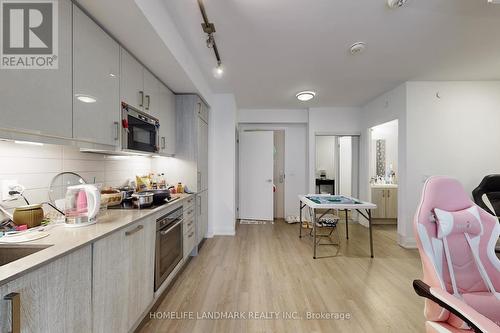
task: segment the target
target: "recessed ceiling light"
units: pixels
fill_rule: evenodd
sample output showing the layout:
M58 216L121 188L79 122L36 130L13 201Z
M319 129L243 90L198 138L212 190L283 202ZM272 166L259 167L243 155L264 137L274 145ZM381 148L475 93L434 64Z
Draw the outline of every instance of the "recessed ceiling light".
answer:
M496 4L500 4L500 0L488 0L488 3Z
M354 54L358 54L362 52L363 52L366 47L366 44L363 42L357 42L353 44L352 44L349 49L351 54L356 55Z
M75 95L78 100L85 103L95 103L97 100L93 96L81 94L77 94Z
M397 8L401 7L406 4L406 2L409 0L387 0L387 4L389 8Z
M303 91L296 94L296 98L300 101L304 101L302 102L308 101L314 98L316 94L314 91Z

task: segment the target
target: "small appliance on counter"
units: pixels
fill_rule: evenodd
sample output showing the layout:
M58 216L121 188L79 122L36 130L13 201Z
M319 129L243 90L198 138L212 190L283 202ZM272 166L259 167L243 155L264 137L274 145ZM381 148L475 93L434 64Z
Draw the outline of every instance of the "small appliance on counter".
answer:
M65 201L65 222L67 227L77 227L90 225L97 222L97 215L99 212L101 199L99 189L93 185L86 184L84 185L77 185L68 187L67 189Z

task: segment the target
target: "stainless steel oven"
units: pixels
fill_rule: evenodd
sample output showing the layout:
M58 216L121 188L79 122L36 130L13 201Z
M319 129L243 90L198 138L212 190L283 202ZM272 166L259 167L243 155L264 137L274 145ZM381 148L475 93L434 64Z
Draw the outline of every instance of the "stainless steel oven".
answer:
M181 206L179 208L163 216L156 221L156 242L155 265L155 291L157 290L177 265L183 258L183 210Z
M158 133L160 125L158 119L157 119L126 104L127 103L122 103L122 125L123 129L122 142L122 149L127 150L154 153L158 152L159 148L159 135Z

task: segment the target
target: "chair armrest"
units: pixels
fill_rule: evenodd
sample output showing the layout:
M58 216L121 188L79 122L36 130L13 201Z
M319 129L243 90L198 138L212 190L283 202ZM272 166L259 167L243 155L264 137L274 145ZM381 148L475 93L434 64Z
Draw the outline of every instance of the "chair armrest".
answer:
M420 296L431 300L463 320L474 332L481 333L491 333L498 332L500 329L495 323L481 314L461 300L446 291L439 288L435 288L431 287L422 281L420 280L414 280L413 285L415 292Z

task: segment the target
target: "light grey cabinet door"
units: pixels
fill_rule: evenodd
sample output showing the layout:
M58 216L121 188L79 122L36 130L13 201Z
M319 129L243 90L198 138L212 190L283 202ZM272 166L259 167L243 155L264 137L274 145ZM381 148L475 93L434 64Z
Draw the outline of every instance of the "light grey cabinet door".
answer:
M145 102L144 85L143 70L143 66L129 53L125 49L121 48L120 55L120 89L121 101L126 103L142 111Z
M160 88L160 83L158 79L150 72L146 69L143 70L144 90L144 112L150 114L154 117L158 117L160 110L160 100L159 96Z
M89 245L24 275L0 287L0 332L10 332L12 328L11 302L4 299L8 295L12 293L18 293L20 302L20 320L21 332L91 332L92 328L91 309L91 253L91 246Z
M93 252L93 332L128 332L133 326L153 300L155 225L153 220L145 219L134 224L94 243Z
M160 154L171 155L175 154L176 150L176 117L175 100L175 96L167 87L160 83L159 96L160 102L160 106L158 116L160 123Z
M120 46L92 20L74 5L73 12L73 122L73 137L80 140L96 143L115 146L119 144L120 104L119 84ZM86 97L94 99L95 102L90 103Z
M72 78L72 55L71 40L72 14L71 16L72 5L69 0L60 0L55 2L58 6L58 69L2 69L0 75L0 129L14 129L38 134L68 138L72 138Z
M208 190L208 125L202 117L197 117L198 129L197 151L198 185L198 191Z
M206 190L197 194L197 218L196 222L197 226L197 235L198 243L202 241L206 237L208 225L208 191Z

